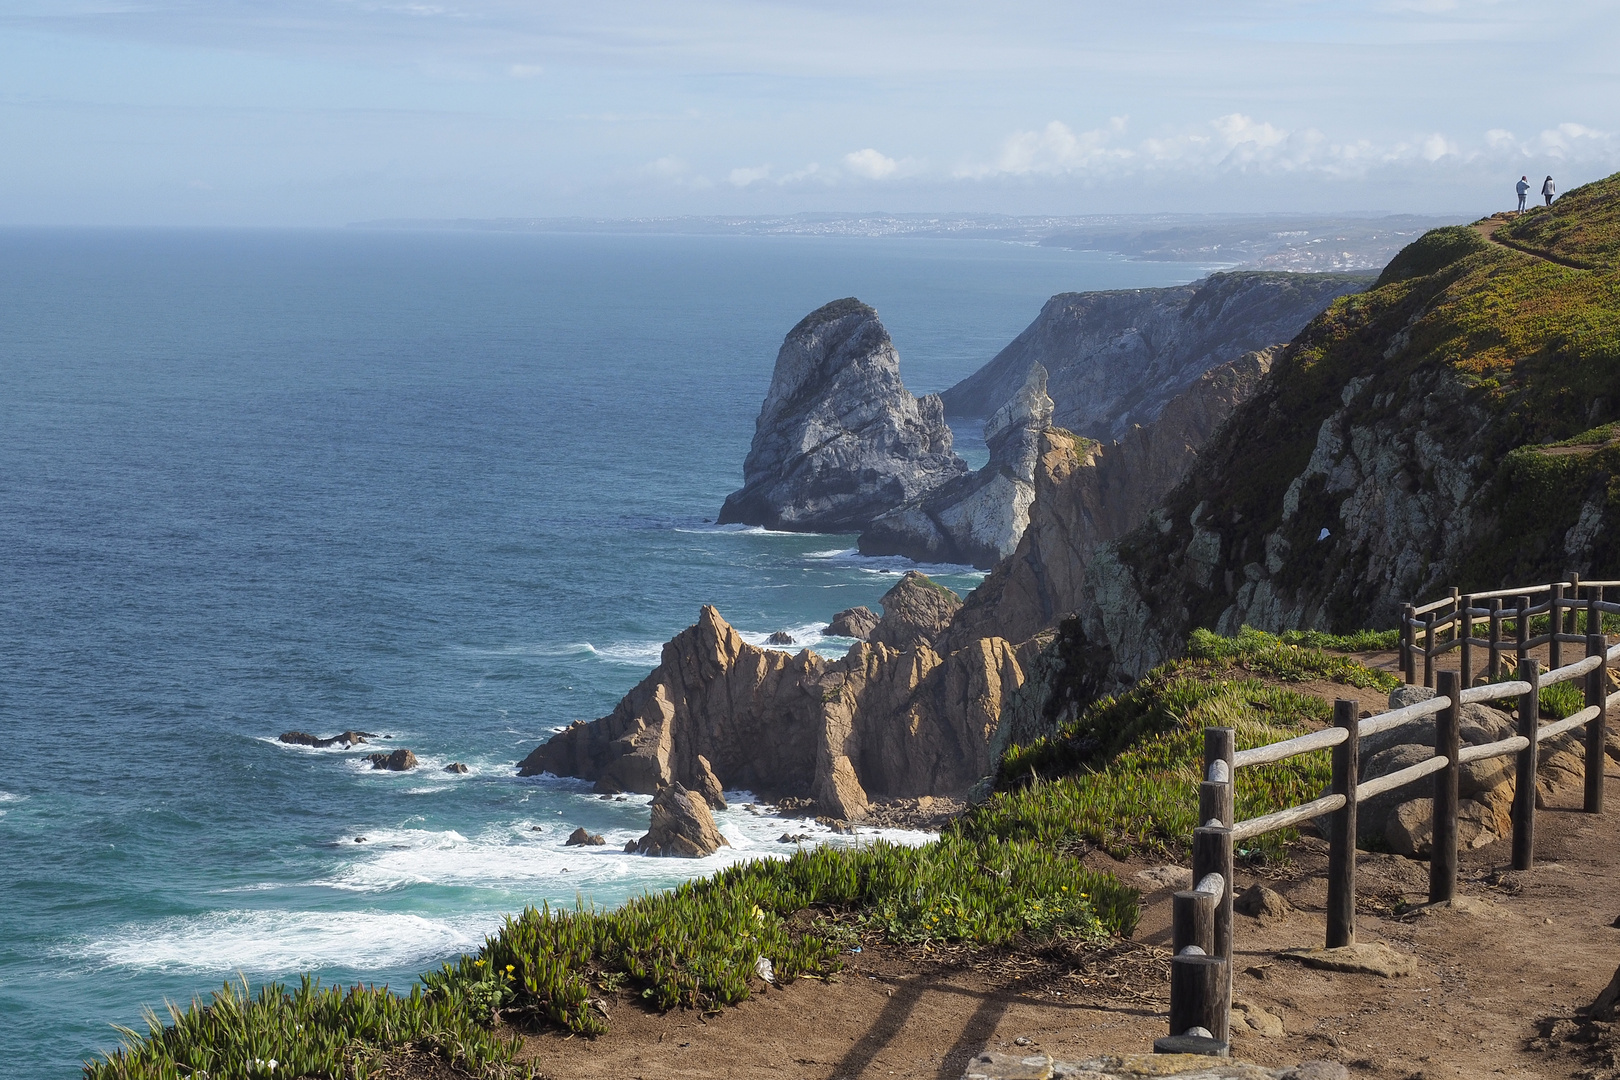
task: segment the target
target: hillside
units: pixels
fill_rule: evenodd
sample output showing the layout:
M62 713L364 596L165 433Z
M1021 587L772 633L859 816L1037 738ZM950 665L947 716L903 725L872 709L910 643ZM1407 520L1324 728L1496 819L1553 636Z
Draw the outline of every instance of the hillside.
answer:
M1513 221L1436 229L1402 251L1368 292L1339 299L1285 348L1260 392L1240 407L1148 523L1097 556L1089 570L1080 625L1088 650L1116 673L1137 676L1177 651L1191 628L1339 629L1394 625L1401 602L1454 585L1474 590L1573 573L1611 577L1620 560L1614 529L1620 510L1620 248L1620 175L1573 191L1556 203Z

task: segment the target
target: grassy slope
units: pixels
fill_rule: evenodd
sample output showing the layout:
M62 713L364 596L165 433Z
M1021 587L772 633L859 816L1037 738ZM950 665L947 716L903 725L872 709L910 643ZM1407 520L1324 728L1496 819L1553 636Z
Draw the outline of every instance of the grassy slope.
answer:
M1283 495L1310 459L1323 420L1343 406L1341 392L1355 378L1369 381L1349 408L1355 425L1400 424L1396 415L1411 394L1445 379L1459 385L1464 401L1488 417L1483 429L1461 410L1430 423L1426 434L1445 447L1478 441L1487 504L1501 510L1457 566L1449 569L1464 586L1488 587L1505 580L1547 580L1563 571L1563 539L1589 497L1602 514L1592 565L1620 564L1620 443L1609 441L1614 429L1588 430L1620 410L1620 175L1575 190L1557 203L1501 228L1503 238L1595 269L1576 269L1487 241L1468 226L1434 230L1396 256L1373 290L1339 300L1303 332L1276 363L1269 382L1204 453L1185 485L1165 501L1176 529L1165 535L1144 529L1121 543L1121 554L1145 583L1173 578L1189 536L1186 521L1197 502L1220 508L1204 522L1221 533L1224 563L1213 578L1230 571L1243 581L1242 563L1261 558L1264 535L1280 529L1293 553L1274 580L1283 594L1315 595L1335 581L1326 601L1334 626L1362 627L1388 595L1417 589L1430 568L1413 564L1408 582L1371 582L1359 573L1366 553L1316 543L1319 524L1337 519L1340 498L1319 479L1303 486L1299 512L1286 524L1282 518ZM1211 625L1231 599L1221 588L1186 588L1165 610L1185 609L1186 627ZM1429 481L1419 461L1398 481L1417 491ZM1543 446L1572 439L1591 448L1550 457Z

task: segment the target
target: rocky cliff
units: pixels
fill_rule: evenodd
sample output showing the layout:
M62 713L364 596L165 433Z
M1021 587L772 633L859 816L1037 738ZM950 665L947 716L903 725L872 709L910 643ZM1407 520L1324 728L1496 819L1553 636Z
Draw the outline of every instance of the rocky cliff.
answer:
M953 593L912 572L883 597L885 613L868 641L857 643L843 660L828 662L807 650L795 655L748 645L713 607L703 607L698 622L665 645L660 665L603 718L574 724L532 752L519 766L521 776L546 772L596 781L597 790L651 793L677 782L692 790L721 787L750 789L765 798L813 798L822 812L850 820L864 817L871 799L962 794L990 770L987 748L1005 699L1023 680L1014 646L998 638L981 639L946 655L934 647L961 601Z
M857 532L879 515L912 500L969 470L951 450L951 434L938 396L917 399L903 387L895 347L873 309L850 297L830 303L807 316L784 339L744 466L744 486L727 497L718 521L801 531Z
M1257 392L1278 349L1251 353L1206 372L1168 403L1154 424L1133 428L1123 440L1106 446L1055 428L1044 433L1035 471L1035 496L1029 522L1013 556L1001 563L971 595L951 631L957 641L993 634L1021 643L1086 604L1086 573L1098 548L1142 525L1193 464L1199 452L1238 405Z
M1094 554L1085 574L1078 633L1113 672L1128 678L1179 652L1190 628L1337 629L1393 625L1401 602L1456 585L1466 590L1553 579L1569 571L1612 577L1620 559L1620 298L1620 180L1619 176L1573 191L1553 207L1511 221L1435 230L1401 252L1369 292L1337 301L1286 347L1259 393L1242 405L1147 524Z
M1148 426L1169 402L1210 369L1256 350L1289 340L1336 298L1365 289L1372 279L1353 275L1242 272L1216 274L1192 284L1173 288L1061 294L1049 300L1036 320L982 369L940 395L950 416L989 416L1017 393L1035 364L1045 367L1057 426L1105 443L1124 438L1134 425Z
M1019 391L994 414L984 427L984 437L990 454L988 463L975 473L953 479L923 497L878 517L859 537L859 551L869 555L902 555L918 561L964 563L988 570L1012 553L1026 528L1035 494L1035 474L1044 432L1050 427L1054 404L1046 392L1046 369L1035 363Z

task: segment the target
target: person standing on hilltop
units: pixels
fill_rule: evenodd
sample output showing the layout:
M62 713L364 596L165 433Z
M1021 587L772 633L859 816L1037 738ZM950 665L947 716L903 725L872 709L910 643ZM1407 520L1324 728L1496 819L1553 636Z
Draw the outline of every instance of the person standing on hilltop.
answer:
M1541 189L1541 193L1545 199L1545 204L1550 207L1556 194L1556 189L1552 176L1547 176Z
M1527 175L1522 175L1520 180L1516 185L1516 190L1518 197L1518 204L1517 211L1522 214L1525 210L1527 193L1530 187L1528 182Z

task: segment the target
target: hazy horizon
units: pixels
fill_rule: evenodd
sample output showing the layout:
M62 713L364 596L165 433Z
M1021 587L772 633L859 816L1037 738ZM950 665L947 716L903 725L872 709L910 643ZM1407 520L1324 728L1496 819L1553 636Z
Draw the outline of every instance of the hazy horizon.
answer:
M1220 10L1178 1L1121 6L1028 0L1010 5L708 2L571 11L508 0L146 0L14 0L0 18L0 224L326 226L373 220L892 213L1080 215L1160 213L1481 213L1511 205L1514 180L1553 173L1562 191L1620 169L1620 11L1591 1L1551 6L1472 0L1389 0L1336 4L1244 0Z

